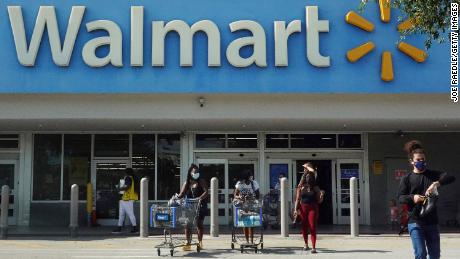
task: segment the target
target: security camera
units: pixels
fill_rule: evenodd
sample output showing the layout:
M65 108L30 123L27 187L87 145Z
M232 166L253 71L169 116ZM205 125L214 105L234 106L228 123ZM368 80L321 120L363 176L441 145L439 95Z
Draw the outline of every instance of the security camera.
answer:
M205 101L206 101L204 97L200 97L198 101L199 101L200 107L203 107L205 103Z

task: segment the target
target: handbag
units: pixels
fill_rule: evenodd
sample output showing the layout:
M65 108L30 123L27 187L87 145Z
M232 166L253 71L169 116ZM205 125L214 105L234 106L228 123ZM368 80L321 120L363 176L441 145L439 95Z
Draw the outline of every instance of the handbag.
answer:
M431 195L427 196L422 205L419 215L420 218L422 218L426 216L432 212L434 210L435 210L438 197L437 195Z

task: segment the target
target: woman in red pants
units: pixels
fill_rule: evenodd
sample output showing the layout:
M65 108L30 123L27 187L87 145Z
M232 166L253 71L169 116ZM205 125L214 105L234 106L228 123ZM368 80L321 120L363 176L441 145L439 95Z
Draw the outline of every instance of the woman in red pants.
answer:
M316 225L319 211L318 206L323 200L324 196L324 191L320 190L316 184L314 172L306 172L302 177L297 189L297 192L295 206L295 213L300 213L302 221L302 233L305 243L304 250L309 250L308 241L308 233L310 232L311 235L312 249L311 253L317 253L316 248Z

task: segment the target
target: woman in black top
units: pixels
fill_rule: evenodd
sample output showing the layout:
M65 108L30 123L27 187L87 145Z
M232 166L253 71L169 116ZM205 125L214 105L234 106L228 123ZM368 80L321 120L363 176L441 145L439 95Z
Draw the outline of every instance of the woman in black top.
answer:
M197 231L199 244L201 249L203 249L202 239L203 237L203 222L208 209L207 204L208 191L208 187L205 180L200 176L197 165L191 164L188 170L187 178L181 189L181 191L178 198L186 197L192 199L199 198L201 202L200 205L199 212L196 224L197 224ZM187 228L185 232L188 241L191 239L191 234ZM183 247L184 250L191 250L191 246L189 245Z
M295 206L294 210L296 215L300 213L302 222L302 234L304 239L305 245L304 249L309 251L308 242L308 233L310 232L311 236L312 248L312 253L316 253L316 229L317 221L319 210L318 204L322 203L324 196L324 191L320 190L315 180L315 176L313 172L305 172L302 177L296 191L296 197Z
M426 167L426 158L424 149L419 141L413 140L405 144L405 150L408 154L409 160L413 167L413 171L401 179L399 190L399 201L408 205L409 209L409 221L408 228L411 238L416 259L425 259L427 255L427 250L430 259L435 259L440 258L440 237L438 225L438 217L436 208L421 216L420 215L424 201L428 196L436 194L439 187L450 183L454 181L456 177L450 176L445 173L428 169Z

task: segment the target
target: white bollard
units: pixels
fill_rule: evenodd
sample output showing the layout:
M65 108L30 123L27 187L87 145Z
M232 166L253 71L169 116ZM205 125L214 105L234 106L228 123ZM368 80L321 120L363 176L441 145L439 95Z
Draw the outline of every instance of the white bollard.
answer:
M359 222L358 205L358 201L357 180L358 180L356 177L352 177L351 179L350 177L350 221L351 233L351 237L358 237L359 235Z
M280 221L281 227L281 237L289 237L289 218L288 213L289 211L288 191L289 193L288 187L288 183L287 178L283 177L280 181L281 189L281 195L280 199L281 205L281 211L280 209L281 215L281 223Z
M79 189L77 184L73 184L71 187L71 191L70 212L70 226L69 224L70 232L70 236L72 237L76 237L78 233L77 234L78 228L78 211Z
M9 195L10 189L9 191L9 186L5 185L4 185L1 190L1 202L0 209L1 207L0 224L0 237L1 239L5 239L7 238L8 226L8 220L9 200Z
M140 238L144 238L148 237L149 232L148 225L148 217L149 213L148 208L148 178L143 178L141 179L140 186Z
M218 211L218 180L216 177L212 177L210 185L211 185L210 191L211 190L210 196L211 200L210 219L210 233L211 237L217 237L219 236L219 232Z

